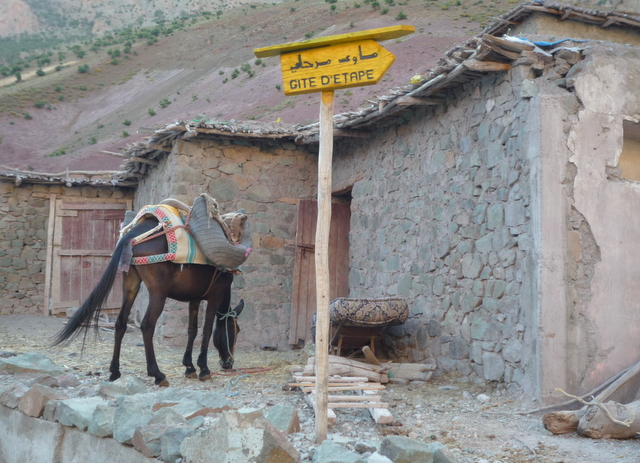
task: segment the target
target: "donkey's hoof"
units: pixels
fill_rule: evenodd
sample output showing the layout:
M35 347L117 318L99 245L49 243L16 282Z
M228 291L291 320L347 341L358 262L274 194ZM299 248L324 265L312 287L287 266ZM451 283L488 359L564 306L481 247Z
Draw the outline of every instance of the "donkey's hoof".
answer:
M166 378L166 377L161 380L160 381L156 380L155 384L160 387L169 387L169 382Z
M194 372L185 372L185 378L190 379L197 379L198 377L198 376L197 372L193 371Z
M120 378L121 377L120 373L114 374L116 373L112 373L109 378L108 380L109 382L113 382Z
M201 381L207 381L211 380L212 376L211 373L200 374L199 379Z

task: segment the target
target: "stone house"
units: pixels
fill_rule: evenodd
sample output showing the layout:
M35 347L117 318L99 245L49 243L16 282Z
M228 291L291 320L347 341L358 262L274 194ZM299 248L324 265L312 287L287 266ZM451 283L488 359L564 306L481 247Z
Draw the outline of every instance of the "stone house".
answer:
M410 300L410 319L390 332L386 340L391 355L412 363L435 357L440 371L459 373L474 382L497 382L503 387L520 389L545 402L559 401L556 387L579 395L640 360L640 350L636 347L638 290L640 243L634 237L640 221L631 211L640 198L640 89L636 79L640 66L640 17L627 14L583 9L571 6L535 2L523 4L499 19L478 37L449 51L432 71L416 84L392 90L366 109L335 115L334 184L336 235L347 242L335 247L333 295L356 297L402 296ZM308 321L309 277L307 236L316 192L318 127L200 120L173 124L125 153L130 158L116 181L138 180L133 209L171 197L188 202L205 190L218 199L227 211L244 208L251 219L255 249L234 284L233 297L247 301L239 343L246 346L295 344ZM167 341L176 340L186 332L184 308L169 304L160 332Z

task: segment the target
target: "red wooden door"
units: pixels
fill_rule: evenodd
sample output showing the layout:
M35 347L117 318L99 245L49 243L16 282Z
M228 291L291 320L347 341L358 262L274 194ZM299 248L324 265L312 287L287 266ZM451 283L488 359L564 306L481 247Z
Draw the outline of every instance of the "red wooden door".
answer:
M55 315L74 307L79 307L100 280L109 262L118 239L120 227L128 206L127 201L87 200L60 199L56 201L51 274L51 314ZM122 278L119 271L113 288L103 309L120 309L122 295Z
M317 217L317 201L301 200L298 206L298 219L296 241L296 252L294 266L294 281L289 336L289 344L297 344L301 340L309 340L311 323L316 310L315 265L315 240ZM348 278L349 272L349 247L350 203L332 203L332 211L329 246L330 299L349 296Z

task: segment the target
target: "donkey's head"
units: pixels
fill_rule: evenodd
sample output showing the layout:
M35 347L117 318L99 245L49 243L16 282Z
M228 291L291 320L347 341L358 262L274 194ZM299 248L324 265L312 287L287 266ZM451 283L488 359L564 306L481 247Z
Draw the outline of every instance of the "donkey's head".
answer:
M213 336L213 341L214 345L219 352L221 368L227 370L232 368L234 363L234 359L233 355L237 336L240 330L237 319L244 307L244 301L242 299L234 309L229 308L229 312L222 314L218 312L216 325Z

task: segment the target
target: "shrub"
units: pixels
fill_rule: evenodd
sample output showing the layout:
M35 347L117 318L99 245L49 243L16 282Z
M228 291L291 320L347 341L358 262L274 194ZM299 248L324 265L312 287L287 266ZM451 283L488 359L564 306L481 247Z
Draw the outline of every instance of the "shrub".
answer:
M396 20L402 20L407 19L407 15L402 11L400 11L395 17Z
M78 66L78 73L88 73L89 69L89 66L86 64Z
M165 108L171 104L171 103L166 97L159 102L159 105L162 107L160 108Z
M64 68L63 67L59 65L55 67L55 71L59 72L60 71Z
M94 136L89 140L89 144L92 145L96 144L97 142L97 140L95 136Z
M29 113L25 112L24 114L24 118L28 120L31 120L32 118L32 117Z
M130 136L129 132L127 131L123 131L122 133L122 137L125 138Z
M62 87L61 86L57 86L53 89L57 92L61 92L62 91Z
M123 125L128 126L132 125L131 124L131 121L127 119L126 118L123 122Z
M156 114L156 113L154 109L153 108L149 108L148 110L148 114L151 116L157 115Z
M37 108L42 108L46 106L46 102L44 101L37 101L39 102L35 102L34 105Z
M44 76L45 74L45 73L42 69L38 69L36 72L36 75L40 76Z
M275 87L279 92L281 90L281 86L280 84L276 84Z

